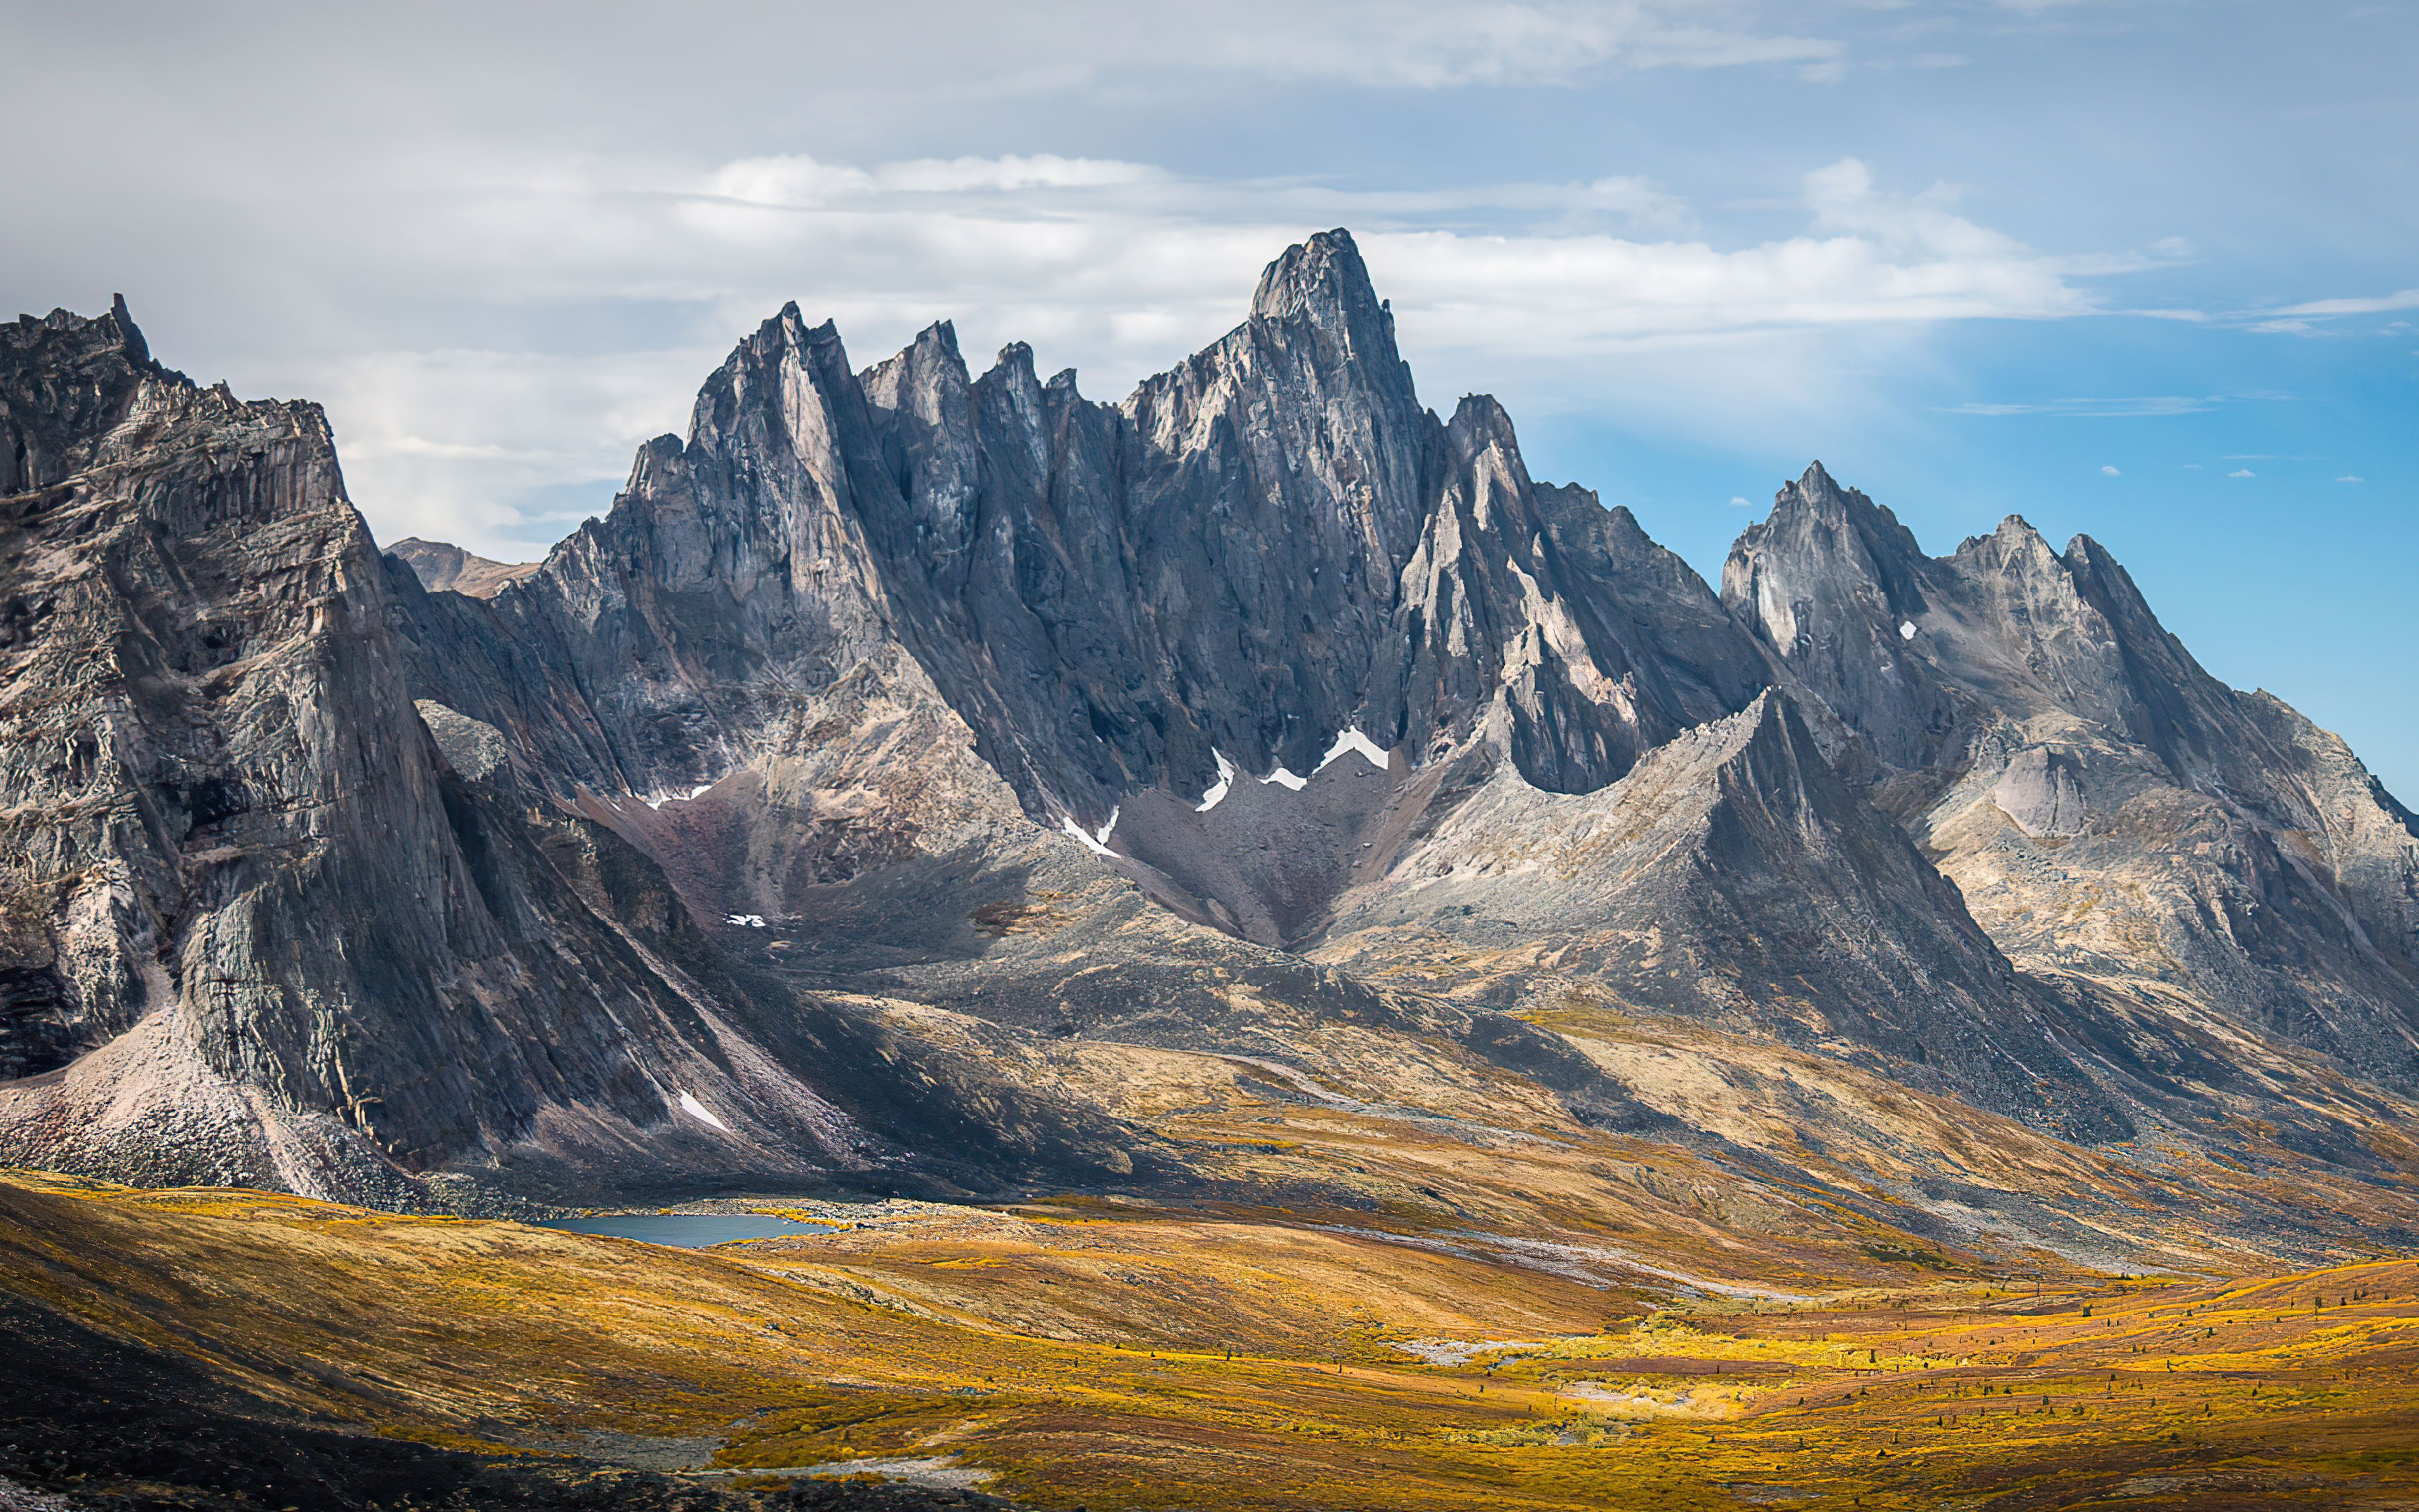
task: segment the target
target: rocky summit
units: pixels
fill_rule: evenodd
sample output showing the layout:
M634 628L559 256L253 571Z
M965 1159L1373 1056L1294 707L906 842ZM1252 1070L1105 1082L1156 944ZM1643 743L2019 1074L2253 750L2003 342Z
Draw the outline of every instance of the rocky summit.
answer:
M2277 699L2209 677L2096 541L2054 548L2019 517L1934 558L1885 509L1812 465L1737 542L1717 590L1586 488L1536 482L1492 399L1426 409L1350 237L1336 230L1284 252L1232 332L1111 405L1012 345L976 375L946 322L862 369L833 329L785 306L704 381L686 435L646 441L614 506L530 564L413 540L381 553L352 505L320 410L199 386L153 360L125 306L0 326L0 1163L150 1185L248 1185L407 1211L520 1211L734 1191L966 1196L1071 1189L1158 1201L1304 1203L1487 1227L1497 1220L1600 1236L1612 1202L1651 1231L1734 1244L1918 1242L2108 1265L2334 1255L2419 1224L2419 825L2344 746ZM1239 1136L1241 1120L1317 1120L1453 1152L1422 1168ZM1708 1180L1660 1186L1639 1151L1663 1150Z

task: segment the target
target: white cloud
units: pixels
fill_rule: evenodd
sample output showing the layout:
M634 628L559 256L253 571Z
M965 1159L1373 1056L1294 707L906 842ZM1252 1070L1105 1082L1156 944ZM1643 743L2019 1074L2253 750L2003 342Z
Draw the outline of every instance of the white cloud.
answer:
M1843 55L1845 45L1833 39L1757 31L1703 20L1727 8L1696 0L1624 0L1620 3L1401 4L1389 0L1330 0L1317 6L1230 3L1193 40L1195 61L1249 73L1379 86L1437 88L1479 85L1568 85L1607 69L1700 69L1764 64L1823 65Z
M1640 241L1607 236L1484 236L1447 231L1384 231L1362 239L1375 275L1418 320L1424 345L1515 353L1591 355L1657 338L1703 338L1766 330L1981 317L2050 318L2092 313L2101 303L2096 294L2072 282L2070 265L1950 212L1944 189L1908 197L1881 192L1862 162L1845 160L1806 176L1803 192L1810 233L1726 251L1703 241Z
M2335 481L2340 484L2352 485L2362 484L2365 482L2365 478L2356 475L2347 475L2338 477Z
M527 556L609 492L640 440L683 425L696 387L739 336L788 300L838 323L859 366L896 349L933 319L953 318L971 362L1012 339L1031 342L1045 371L1075 365L1090 396L1111 400L1236 325L1261 268L1287 244L1327 225L1352 225L1425 393L1494 391L1520 415L1593 409L1733 445L1783 422L1808 429L1841 423L1882 372L1903 371L1942 320L2076 317L2106 307L2091 280L2137 261L2047 255L1959 212L1950 189L1894 193L1856 159L1817 169L1795 185L1797 227L1753 239L1715 239L1670 189L1637 174L1397 189L1194 177L1129 159L1037 153L848 162L799 152L714 160L415 143L330 192L347 197L323 213L285 215L264 239L255 205L223 196L138 213L106 207L90 233L116 250L156 246L142 227L171 213L217 260L159 257L76 275L127 289L163 359L259 393L322 399L338 427L351 487L380 539L440 535L496 556Z
M1751 507L1747 498L1733 495L1729 501L1731 505L1740 507Z
M2256 477L2256 473L2249 470L2238 470L2226 474L2230 479L2248 479Z
M1692 236L1689 207L1637 176L1405 192L1185 177L1147 162L1043 155L911 160L858 165L789 153L700 166L643 158L489 161L475 178L442 162L420 163L408 214L378 235L309 249L393 298L440 300L555 323L527 349L467 343L420 351L360 334L316 355L260 353L233 375L242 386L322 397L340 429L352 489L382 539L439 534L499 556L539 550L622 474L638 441L683 424L693 391L738 335L793 297L811 319L835 318L859 366L898 348L932 319L953 318L971 362L1011 339L1031 342L1045 371L1075 364L1091 397L1112 399L1238 323L1260 269L1287 244L1328 224L1352 225L1425 393L1498 392L1520 412L1597 407L1693 427L1756 425L1777 415L1836 416L1854 397L1824 374L1842 362L1886 369L1934 322L1970 318L2059 318L2093 313L2103 301L2084 281L2109 262L2049 256L1954 212L1949 190L1893 194L1853 159L1806 176L1801 233L1731 246ZM590 337L585 320L661 310L664 329L636 347ZM598 349L565 355L560 327ZM324 342L333 320L296 321ZM2201 401L2134 401L2179 412Z
M690 394L725 353L712 347L613 355L609 361L547 354L464 350L369 352L301 369L301 388L328 408L350 492L383 544L409 535L472 543L485 553L515 561L536 557L585 515L596 514L626 473L637 443L652 436L686 428Z
M1571 208L1609 211L1620 214L1637 228L1679 231L1694 229L1695 222L1685 202L1645 179L1634 177L1615 176L1596 179L1570 197Z
M2174 416L2206 411L2223 401L2219 398L2174 395L2154 395L2132 397L2099 398L2082 397L2036 402L1972 402L1945 409L1940 412L1982 417L2053 415L2078 418L2147 418Z
M2103 465L2101 469L2102 473L2110 477L2121 476L2120 470L2112 465Z
M570 26L548 8L431 3L410 8L153 9L131 32L108 7L17 7L0 24L14 56L109 58L118 108L94 116L74 69L20 69L11 99L23 118L81 123L0 162L0 274L29 300L96 307L123 287L163 358L243 390L324 398L343 438L351 484L381 536L440 532L496 554L525 554L621 476L639 438L682 424L696 385L736 338L787 299L838 322L861 364L948 316L972 358L1018 338L1106 399L1232 327L1264 262L1305 233L1340 223L1358 232L1425 393L1493 390L1520 416L1586 413L1731 447L1905 420L1878 392L1941 366L1940 321L2060 318L2122 308L2094 280L2194 253L2179 242L2097 257L2030 246L1942 186L1904 193L1859 161L1834 161L1885 106L1918 122L1957 104L1905 70L1962 65L1980 91L2003 82L2012 14L1990 6L1781 5L1776 0L1235 0L1205 8L1085 0L838 7L725 0L712 24L669 24L660 7L592 0ZM2048 200L2027 190L2038 153L2000 163L1948 132L1903 150L1976 175L2045 244L2101 184L2089 173ZM1848 114L1798 81L1850 73L1878 93ZM2148 208L2129 239L2202 229ZM1724 91L1685 130L1673 109L1691 88ZM2058 118L2100 105L2026 95Z
M2247 313L2238 316L2247 330L2256 333L2320 337L2345 334L2330 323L2343 316L2419 309L2419 289L2407 289L2382 296L2327 299ZM2391 332L2404 326L2402 321L2388 322L2383 329Z
M2282 307L2269 314L2285 316L2327 316L2353 314L2377 313L2419 308L2419 289L2408 289L2381 297L2330 299Z
M763 208L813 208L871 200L882 195L1132 185L1168 177L1163 171L1148 165L1111 160L1071 159L1051 155L915 160L879 165L871 170L824 163L802 154L736 160L706 177L705 193Z

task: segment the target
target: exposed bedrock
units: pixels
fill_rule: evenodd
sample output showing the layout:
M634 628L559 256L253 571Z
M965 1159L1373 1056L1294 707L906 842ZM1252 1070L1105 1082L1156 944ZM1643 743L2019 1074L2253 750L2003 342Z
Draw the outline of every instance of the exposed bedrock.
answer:
M319 411L199 388L151 362L124 310L0 327L0 1159L156 1180L231 1180L409 1204L564 1200L741 1186L999 1191L1034 1183L1178 1186L1209 1179L1121 1077L1135 1069L1332 1106L1637 1132L1725 1148L1713 1118L1556 1015L1626 1015L1698 1068L1750 1053L1825 1064L2088 1148L2154 1138L2213 1149L2258 1136L2351 1182L2398 1180L2388 1128L2419 1070L2419 836L2348 750L2276 700L2218 685L2161 627L2120 566L2087 538L2057 553L2018 519L1934 560L1884 510L1811 468L1737 544L1718 593L1593 492L1531 480L1510 418L1487 397L1425 409L1351 239L1327 232L1271 264L1243 325L1111 406L1012 346L974 376L946 322L867 369L792 304L745 337L701 390L686 434L646 442L616 503L531 565L412 541L381 560L347 499ZM1973 1182L1910 1138L1888 1190L1982 1211ZM1814 1159L1826 1103L1806 1093L1804 1146L1760 1145L1755 1162Z
M1724 599L1773 654L1788 685L1844 724L1874 764L1872 791L1959 886L1979 920L2021 965L2134 987L2182 991L2245 1027L2319 1051L2364 1075L2407 1089L2419 1084L2419 827L2335 739L2267 693L2239 693L2209 676L2156 618L2123 568L2088 535L2057 552L2018 517L1934 560L1887 512L1816 467L1780 493L1770 517L1743 534L1724 569Z

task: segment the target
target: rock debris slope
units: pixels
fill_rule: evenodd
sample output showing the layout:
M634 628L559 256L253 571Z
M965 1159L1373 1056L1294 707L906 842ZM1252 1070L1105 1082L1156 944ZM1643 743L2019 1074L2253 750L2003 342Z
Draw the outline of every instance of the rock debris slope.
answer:
M215 1178L427 1203L816 1181L991 1189L1040 1180L1218 1188L1234 1171L1171 1133L1170 1109L1243 1097L1503 1139L1641 1134L1903 1220L2035 1234L2161 1203L2117 1176L2135 1149L2282 1152L2329 1193L2396 1187L2413 1021L2413 826L2341 747L2278 702L2209 680L2091 542L2055 555L2017 521L1935 562L1883 511L1811 470L1739 544L1718 595L1618 508L1529 478L1509 417L1484 396L1425 409L1350 238L1328 232L1271 264L1242 326L1111 406L1012 346L973 376L945 322L867 369L791 305L746 338L701 390L688 432L642 446L624 493L537 563L507 567L420 541L379 560L344 494L324 423L309 406L243 404L156 367L124 315L24 320L3 332L9 825L0 1158L156 1180ZM1980 1185L1931 1135L1880 1128L1894 1085L2077 1172L2061 1197ZM1796 1078L1785 1134L1706 1100ZM2298 1200L2268 1195L2206 1225L2274 1235ZM1824 1065L1866 1110L1808 1093Z

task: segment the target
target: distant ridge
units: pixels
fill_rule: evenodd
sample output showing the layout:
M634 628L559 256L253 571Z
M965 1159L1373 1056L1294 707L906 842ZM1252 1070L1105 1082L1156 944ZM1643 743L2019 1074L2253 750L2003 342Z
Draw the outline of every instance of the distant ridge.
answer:
M385 547L385 551L408 563L429 592L451 591L484 599L537 571L540 563L506 563L481 557L455 546L410 537Z

